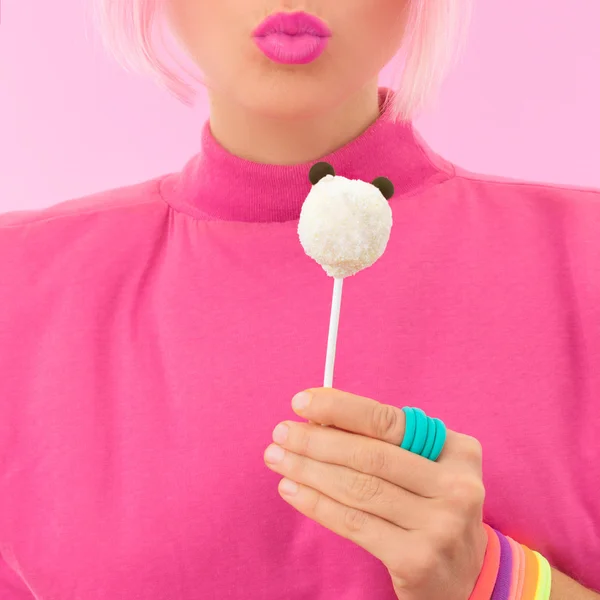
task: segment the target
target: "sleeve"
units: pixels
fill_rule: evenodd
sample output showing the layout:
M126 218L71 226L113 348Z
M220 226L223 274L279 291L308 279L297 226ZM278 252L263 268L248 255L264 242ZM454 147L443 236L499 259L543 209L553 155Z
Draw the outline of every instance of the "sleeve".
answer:
M5 471L8 461L9 449L13 431L11 404L8 399L12 397L10 383L11 363L9 359L14 344L11 325L15 319L15 307L18 303L16 291L21 289L19 279L23 277L22 258L18 251L19 231L3 227L5 216L0 214L0 372L2 376L0 380L0 523L5 519L10 519L4 501L11 495L5 487ZM9 551L0 526L0 600L35 600L35 596L26 584L5 559Z
M0 598L3 600L35 600L35 597L31 591L18 575L10 568L2 558L0 558Z

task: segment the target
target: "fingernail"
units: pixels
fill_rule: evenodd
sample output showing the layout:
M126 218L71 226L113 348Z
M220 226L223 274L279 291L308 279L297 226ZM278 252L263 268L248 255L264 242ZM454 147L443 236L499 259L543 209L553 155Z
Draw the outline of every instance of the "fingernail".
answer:
M280 463L283 459L285 454L283 449L276 445L272 445L267 448L265 455L265 459L268 463L275 464Z
M273 432L272 436L275 443L281 444L285 443L288 437L289 427L282 423L277 425Z
M296 483L292 481L287 479L283 479L280 484L280 490L282 494L290 496L297 494L299 488Z
M310 403L311 398L309 392L302 392L293 397L292 403L292 407L296 410L302 411L307 408Z

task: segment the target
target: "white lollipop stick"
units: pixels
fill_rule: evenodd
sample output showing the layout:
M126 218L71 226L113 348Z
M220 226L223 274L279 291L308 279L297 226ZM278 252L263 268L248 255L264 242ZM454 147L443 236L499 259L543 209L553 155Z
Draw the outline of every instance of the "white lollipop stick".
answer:
M343 278L335 278L334 283L330 322L328 337L325 371L324 384L325 388L333 388L334 367L339 323L341 306L343 283Z

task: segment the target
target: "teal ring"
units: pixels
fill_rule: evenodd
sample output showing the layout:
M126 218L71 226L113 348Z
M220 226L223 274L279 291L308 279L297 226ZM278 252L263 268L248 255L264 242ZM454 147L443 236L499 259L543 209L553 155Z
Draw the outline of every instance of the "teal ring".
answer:
M437 427L433 419L428 416L428 427L427 436L424 448L421 455L428 460L433 449L435 440Z
M423 450L425 445L428 433L429 419L424 411L419 408L414 408L414 412L416 420L415 435L410 451L415 454L422 455Z
M444 447L446 441L447 435L447 430L446 426L442 420L436 418L432 420L435 424L436 428L435 440L434 443L433 448L428 458L432 461L436 461L439 457Z
M405 424L405 431L404 438L400 446L402 449L410 451L412 445L414 440L416 420L414 414L414 409L409 407L405 407L402 409L405 414L406 423Z

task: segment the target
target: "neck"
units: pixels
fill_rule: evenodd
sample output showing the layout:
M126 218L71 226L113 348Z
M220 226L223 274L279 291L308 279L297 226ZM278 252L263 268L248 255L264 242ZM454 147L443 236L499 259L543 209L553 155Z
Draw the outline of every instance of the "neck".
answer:
M371 95L365 93L361 102L351 103L317 122L312 122L308 135L300 127L280 132L268 121L247 115L248 123L241 120L244 114L238 109L227 112L224 105L215 97L215 110L212 117L216 123L217 140L210 121L202 127L201 151L190 159L182 171L164 179L159 192L173 208L201 220L264 223L297 221L310 187L309 172L314 160L328 161L342 177L367 181L383 176L392 180L395 190L394 202L430 183L444 181L453 174L454 168L427 148L417 137L411 123L394 119L390 108L393 95L389 89L381 88L376 95L379 105L371 109ZM229 127L226 115L230 115L235 126ZM286 153L283 158L277 152ZM290 164L281 164L282 159Z
M217 141L232 154L246 160L264 164L281 165L294 165L313 161L329 154L353 140L363 132L379 117L380 111L377 82L375 79L340 105L316 115L302 119L278 118L253 113L228 98L213 91L209 91L211 132Z

